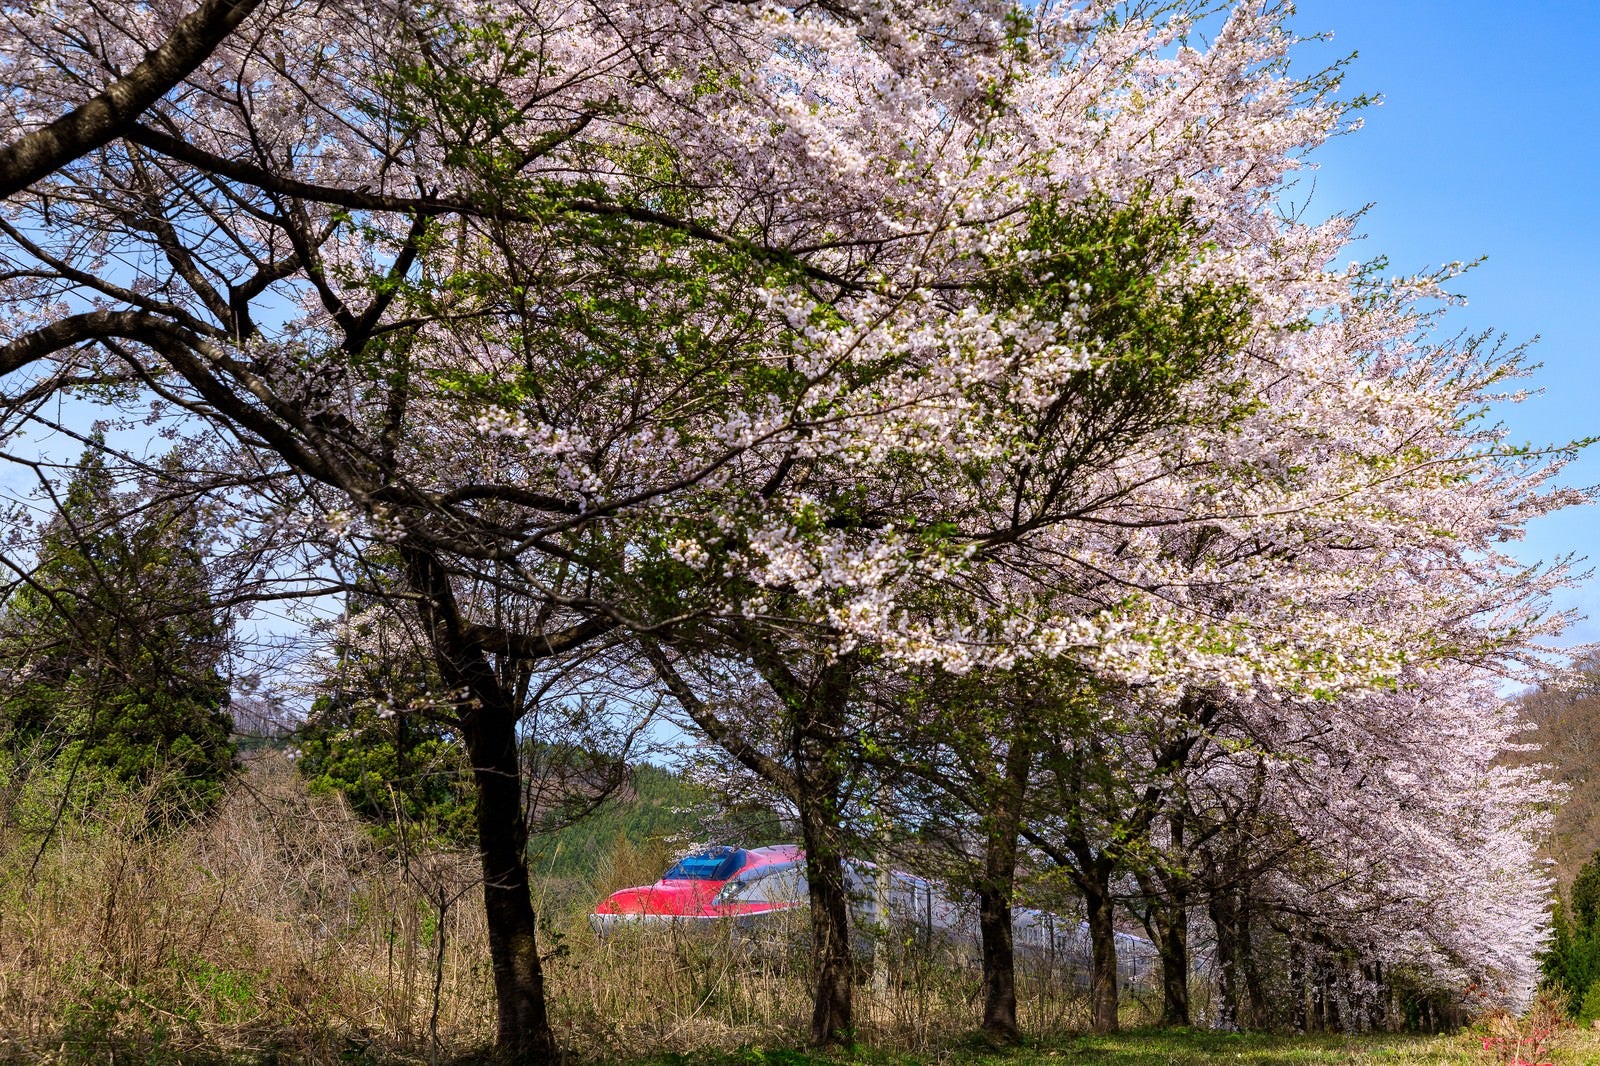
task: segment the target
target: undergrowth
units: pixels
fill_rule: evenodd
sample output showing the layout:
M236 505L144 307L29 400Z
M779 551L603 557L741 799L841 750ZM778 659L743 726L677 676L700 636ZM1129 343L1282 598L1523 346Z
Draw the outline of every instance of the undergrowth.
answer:
M477 1054L494 1030L494 1002L475 857L465 852L381 847L337 796L310 793L286 758L269 752L256 757L208 818L152 832L148 795L130 791L62 821L48 837L0 817L0 1056L71 1063L289 1057L306 1062L449 1061ZM722 933L595 937L586 919L594 900L619 887L655 880L665 855L621 842L600 856L588 881L548 880L535 902L540 912L552 1017L563 1043L593 1056L729 1051L763 1041L802 1045L810 1011L805 962L782 935L760 944ZM980 989L973 970L907 949L887 967L894 979L863 983L858 994L859 1034L873 1046L928 1051L946 1046L970 1026ZM1077 986L1022 976L1023 1020L1035 1034L1063 1031L1087 1020Z
M494 1026L494 1002L475 857L462 851L382 848L337 796L311 794L286 758L258 755L205 820L152 832L148 797L132 791L63 820L47 838L15 819L0 817L0 1063L128 1064L270 1063L462 1063L481 1060ZM574 1063L726 1064L935 1063L1028 1066L1054 1062L1139 1063L1509 1062L1534 1047L1555 1062L1600 1062L1600 1049L1589 1033L1521 1033L1519 1019L1488 1019L1482 1032L1451 1038L1300 1037L1141 1030L1115 1037L1074 1037L1089 1021L1082 993L1072 981L1024 971L1018 986L1028 1047L1000 1052L971 1036L980 991L975 969L913 946L883 945L889 963L857 988L858 1050L827 1054L802 1051L811 1008L804 960L786 935L755 942L729 934L644 933L597 938L586 923L592 902L618 887L654 881L666 856L620 841L600 855L587 881L546 880L540 908L552 1020ZM1125 1022L1138 1025L1151 1005L1134 1000L1126 1006Z

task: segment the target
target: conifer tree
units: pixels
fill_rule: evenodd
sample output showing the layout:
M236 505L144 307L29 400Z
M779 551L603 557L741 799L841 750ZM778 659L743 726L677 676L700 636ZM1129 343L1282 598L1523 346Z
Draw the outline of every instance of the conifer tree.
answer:
M176 815L209 802L234 764L228 685L224 671L230 625L213 604L196 511L158 494L120 494L95 442L84 452L39 539L36 566L6 600L0 619L0 732L21 776L54 771L66 782L157 783L165 815Z
M1596 853L1579 871L1571 887L1569 907L1563 907L1557 902L1553 919L1554 934L1551 945L1544 956L1542 968L1546 982L1565 999L1570 1013L1584 1022L1600 1018L1600 853Z
M378 839L396 843L403 837L464 843L470 842L475 818L470 761L448 727L427 714L428 705L443 702L441 681L418 652L388 645L364 646L363 638L380 629L362 614L376 603L372 596L353 595L342 620L347 636L335 642L336 660L318 683L319 693L297 738L298 768L314 790L341 792L356 813L374 824Z

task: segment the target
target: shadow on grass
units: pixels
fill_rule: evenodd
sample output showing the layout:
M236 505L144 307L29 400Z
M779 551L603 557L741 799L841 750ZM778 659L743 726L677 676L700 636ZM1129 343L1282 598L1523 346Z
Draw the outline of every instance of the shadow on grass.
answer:
M932 1051L910 1052L865 1047L819 1050L780 1046L598 1057L571 1051L565 1066L1067 1066L1072 1063L1090 1066L1381 1066L1482 1066L1483 1056L1465 1038L1403 1034L1303 1035L1148 1029L1109 1035L1051 1039L1009 1048L997 1047L976 1033ZM64 1066L283 1066L293 1063L320 1066L515 1066L486 1050L440 1056L431 1065L426 1051L383 1048L361 1040L291 1040L224 1049L177 1046L146 1038L47 1043L52 1046L28 1046L0 1038L0 1066L31 1066L46 1059ZM1557 1054L1556 1063L1600 1063L1600 1056ZM1588 1051L1600 1050L1599 1040Z
M1064 1066L1078 1063L1096 1066L1208 1066L1213 1063L1240 1066L1344 1066L1348 1064L1406 1066L1477 1063L1479 1059L1460 1038L1406 1034L1328 1035L1291 1035L1155 1029L1027 1043L1016 1048L995 1048L980 1035L928 1054L858 1048L828 1051L751 1047L729 1052L703 1052L593 1061L593 1066L952 1066Z

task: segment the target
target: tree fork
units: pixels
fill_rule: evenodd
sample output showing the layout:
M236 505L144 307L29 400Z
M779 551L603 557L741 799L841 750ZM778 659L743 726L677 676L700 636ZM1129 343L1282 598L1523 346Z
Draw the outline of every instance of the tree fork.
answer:
M477 793L477 825L484 882L484 901L498 1016L496 1051L514 1061L534 1064L557 1063L560 1054L549 1023L527 863L527 829L516 735L517 712L469 627L464 626L445 569L431 553L408 541L400 547L412 585L419 594L418 607L445 684L466 694L460 725L472 764Z

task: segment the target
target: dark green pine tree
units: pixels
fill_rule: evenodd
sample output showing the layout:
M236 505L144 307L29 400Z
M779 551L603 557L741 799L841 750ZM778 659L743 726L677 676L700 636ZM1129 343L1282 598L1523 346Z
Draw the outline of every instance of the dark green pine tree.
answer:
M428 708L444 710L443 687L431 665L410 645L385 643L381 606L392 590L395 562L380 554L368 560L367 590L350 594L344 618L350 635L334 644L334 659L319 683L320 692L297 736L297 767L314 790L342 793L355 812L371 823L380 842L471 844L476 839L475 804L470 764L465 751L449 726L428 716Z
M153 496L119 493L97 447L90 445L69 481L58 511L40 535L36 570L8 598L0 614L0 732L18 775L48 772L86 787L108 782L157 785L163 817L176 817L210 803L235 764L228 684L223 673L230 625L214 605L196 509Z
M1553 937L1541 960L1545 986L1565 1000L1570 1014L1584 1022L1600 1019L1600 853L1596 853L1580 870L1570 888L1570 906L1563 906L1561 900L1556 900L1552 917Z
M375 836L383 843L399 844L403 838L423 845L441 842L464 846L473 842L475 809L470 770L464 750L445 727L414 714L389 712L380 701L365 694L347 691L318 698L298 736L297 766L314 791L342 792L354 811L372 824Z

